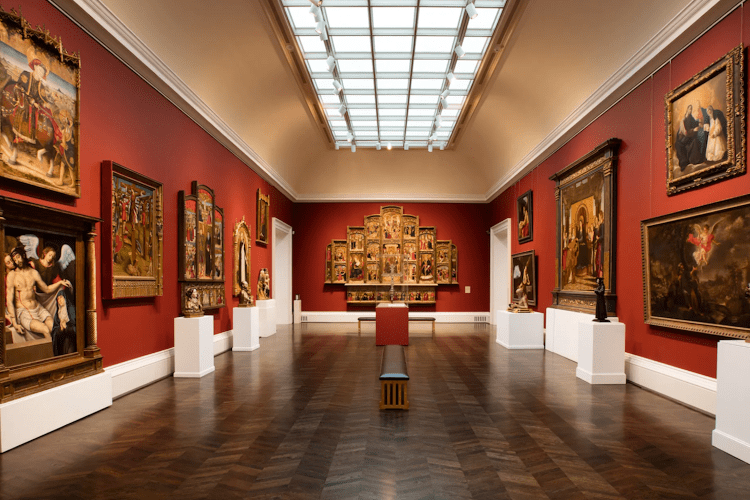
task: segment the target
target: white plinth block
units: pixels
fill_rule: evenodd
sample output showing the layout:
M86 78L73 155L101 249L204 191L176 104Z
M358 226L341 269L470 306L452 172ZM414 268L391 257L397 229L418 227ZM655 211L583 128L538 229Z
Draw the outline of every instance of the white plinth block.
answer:
M0 451L4 453L9 450L99 411L112 405L112 379L110 373L105 372L11 401L0 405Z
M723 340L718 342L717 377L717 388L716 427L712 434L712 445L745 462L750 463L750 403L750 343L740 340Z
M581 321L579 327L578 366L576 370L576 376L591 384L626 384L625 363L625 324L614 321L607 323L591 321Z
M496 315L497 335L496 342L504 347L508 349L544 349L544 314L538 312L526 313L514 313L501 310L497 310Z
M259 333L260 337L267 337L276 333L276 306L275 299L269 299L267 300L260 300L256 301L256 306L259 311L259 318L260 328Z
M545 314L547 319L546 326L546 349L565 357L573 361L578 361L579 345L579 322L591 322L595 316L591 313L586 313L556 308L546 308ZM619 320L615 317L607 317L612 323Z
M293 305L293 320L295 324L301 324L301 310L302 312L301 300L294 300Z
M260 328L259 317L259 312L257 307L235 307L233 310L233 344L232 351L252 351L260 347L259 340L259 332Z
M194 318L176 317L174 323L175 357L175 368L174 377L199 378L214 371L213 338L213 316L203 316Z

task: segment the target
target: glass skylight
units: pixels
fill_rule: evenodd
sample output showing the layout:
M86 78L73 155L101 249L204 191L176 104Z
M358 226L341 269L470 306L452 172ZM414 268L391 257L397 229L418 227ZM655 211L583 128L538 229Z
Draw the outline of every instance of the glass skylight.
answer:
M358 146L375 148L379 143L413 147L442 146L448 142L491 38L498 25L506 0L476 0L477 17L469 20L463 0L324 0L321 6L313 6L310 0L282 0L286 16L298 44L337 145L345 148L349 146L351 137Z

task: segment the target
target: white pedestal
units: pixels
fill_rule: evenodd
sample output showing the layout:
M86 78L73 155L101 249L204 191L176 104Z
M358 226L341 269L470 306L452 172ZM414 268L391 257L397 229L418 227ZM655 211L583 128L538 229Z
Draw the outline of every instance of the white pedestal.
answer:
M526 313L512 313L507 311L499 310L496 313L497 336L496 342L504 347L508 349L544 349L544 314L538 312Z
M174 319L175 361L175 368L174 377L198 378L214 371L213 340L213 315L192 318L178 317Z
M232 351L252 351L260 347L259 340L259 332L260 328L259 321L259 312L257 307L235 307L233 310L233 344Z
M577 377L591 384L625 384L626 380L624 355L625 351L625 324L609 320L613 322L605 323L591 321L579 323L579 335L578 366L576 370Z
M301 322L301 310L302 312L301 304L301 300L294 300L293 307L293 318L294 324L300 324Z
M110 373L104 372L89 377L53 388L15 400L0 405L0 451L5 452L16 447L108 407L112 405L112 379Z
M578 361L579 343L579 328L578 326L580 322L591 322L595 318L594 314L585 313L554 308L550 307L545 310L546 321L546 349L574 361ZM618 321L617 317L607 317L612 322Z
M717 377L717 390L716 427L712 434L712 445L741 460L750 463L750 421L748 417L750 413L750 343L740 340L723 340L718 342Z
M259 322L260 326L259 335L261 337L267 337L276 333L276 318L275 299L269 299L267 300L260 300L256 301L256 306L259 311Z

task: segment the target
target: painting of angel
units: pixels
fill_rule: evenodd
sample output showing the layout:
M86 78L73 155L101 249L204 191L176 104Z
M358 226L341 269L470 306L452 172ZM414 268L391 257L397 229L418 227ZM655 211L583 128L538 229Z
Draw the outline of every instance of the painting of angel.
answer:
M750 243L746 236L750 226L750 197L746 196L711 205L649 220L642 222L644 289L647 323L657 325L743 338L750 336L750 304L744 294L750 281Z

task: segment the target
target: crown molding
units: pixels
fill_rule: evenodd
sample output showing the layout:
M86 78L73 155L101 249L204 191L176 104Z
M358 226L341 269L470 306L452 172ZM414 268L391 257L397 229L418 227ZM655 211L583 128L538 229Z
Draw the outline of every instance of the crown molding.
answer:
M488 203L540 164L592 122L652 75L678 53L709 28L743 2L736 0L691 0L674 18L629 59L555 128L504 175L486 192L485 199Z
M48 0L53 5L179 109L250 168L293 201L297 201L297 193L285 179L265 160L255 151L209 106L182 80L100 0Z
M395 193L374 193L368 194L356 193L330 194L300 194L296 201L300 203L328 203L351 202L383 202L406 203L410 202L421 203L487 203L486 196L481 194L472 195L470 194L434 194L426 193L422 194L418 193L403 194Z

